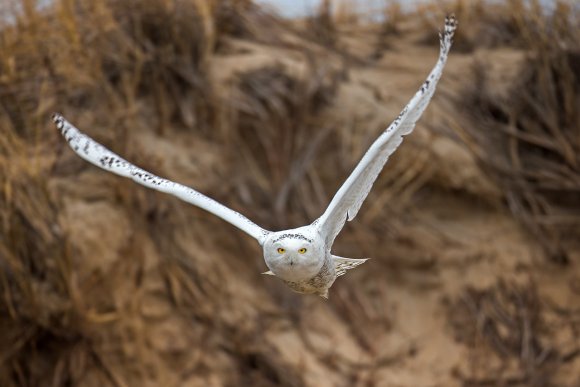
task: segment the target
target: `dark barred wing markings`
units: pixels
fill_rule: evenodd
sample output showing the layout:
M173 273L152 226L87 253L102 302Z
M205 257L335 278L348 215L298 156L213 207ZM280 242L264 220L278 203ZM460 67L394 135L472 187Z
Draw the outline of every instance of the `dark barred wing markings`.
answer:
M258 226L241 214L231 209L191 188L157 176L134 165L117 155L81 132L59 115L55 113L53 120L70 146L80 157L93 164L118 175L129 178L140 184L153 189L176 196L182 200L195 205L223 219L244 231L256 239L262 244L269 232Z

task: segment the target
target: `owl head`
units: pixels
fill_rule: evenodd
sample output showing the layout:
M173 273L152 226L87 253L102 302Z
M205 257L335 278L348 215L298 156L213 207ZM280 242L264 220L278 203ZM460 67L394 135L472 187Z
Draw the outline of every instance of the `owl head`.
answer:
M289 230L278 233L273 233L266 241L263 246L265 262L271 271L279 277L288 281L298 281L310 279L316 275L320 270L324 262L324 258L325 254L324 249L316 237L319 235L312 235L294 230Z

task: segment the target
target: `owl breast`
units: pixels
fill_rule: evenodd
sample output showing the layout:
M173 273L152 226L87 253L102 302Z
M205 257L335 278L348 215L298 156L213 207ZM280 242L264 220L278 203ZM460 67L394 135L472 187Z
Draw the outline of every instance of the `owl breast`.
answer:
M331 287L336 278L336 273L333 261L328 253L320 270L314 277L303 281L284 281L290 288L296 292L304 294L317 294L324 296L327 294L327 290Z

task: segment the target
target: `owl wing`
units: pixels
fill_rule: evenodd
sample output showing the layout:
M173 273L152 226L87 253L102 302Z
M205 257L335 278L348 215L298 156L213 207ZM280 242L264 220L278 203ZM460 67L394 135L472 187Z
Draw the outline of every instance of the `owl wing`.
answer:
M315 222L321 234L325 239L326 245L330 248L336 236L343 227L346 221L354 219L377 177L390 156L402 142L404 136L412 132L416 123L426 108L432 97L445 65L452 42L453 36L458 22L453 15L446 17L444 32L440 34L440 53L437 63L419 90L394 121L379 137L368 150L351 174L337 192L323 215Z
M134 165L115 154L80 131L60 115L56 113L52 119L70 146L80 157L101 168L121 176L127 177L140 184L158 191L173 195L184 201L199 207L215 215L232 224L256 239L262 245L269 231L263 229L244 216L191 188L157 176Z

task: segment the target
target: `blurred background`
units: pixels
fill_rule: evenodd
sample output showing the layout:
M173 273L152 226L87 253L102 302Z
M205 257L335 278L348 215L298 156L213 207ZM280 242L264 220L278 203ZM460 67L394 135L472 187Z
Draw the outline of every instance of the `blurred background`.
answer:
M2 0L0 24L0 386L579 386L580 382L580 24L578 5L570 1L395 1L109 0ZM460 22L452 52L434 98L416 128L390 160L356 218L343 229L332 250L340 256L373 259L337 280L328 299L294 294L279 280L259 275L267 269L255 240L200 209L95 168L74 154L49 121L56 110L95 139L141 167L200 190L271 230L300 226L317 218L370 144L397 115L419 87L438 58L438 33L448 12L454 12Z

